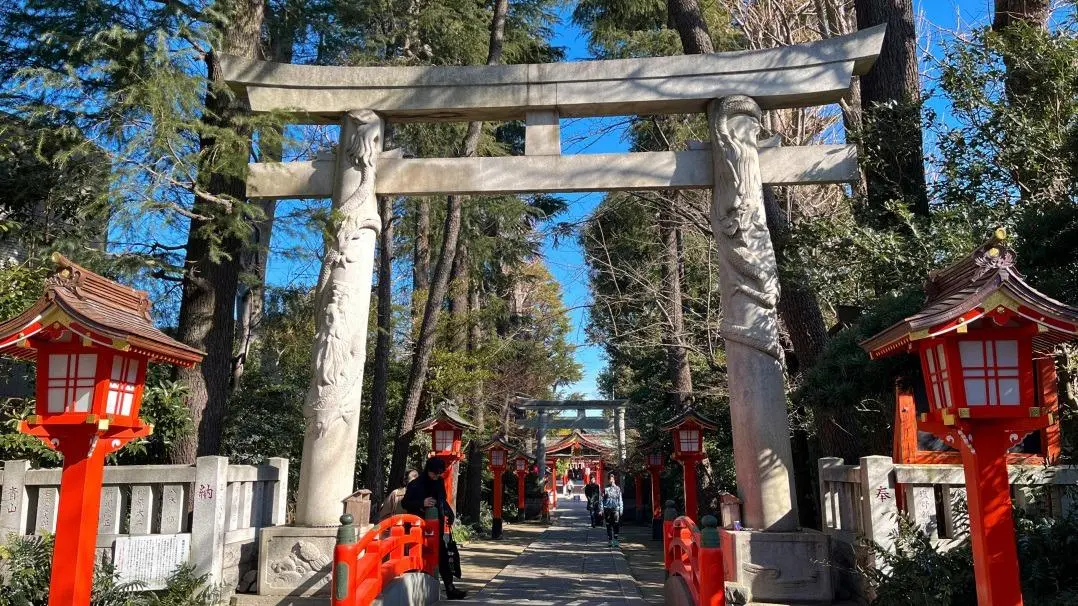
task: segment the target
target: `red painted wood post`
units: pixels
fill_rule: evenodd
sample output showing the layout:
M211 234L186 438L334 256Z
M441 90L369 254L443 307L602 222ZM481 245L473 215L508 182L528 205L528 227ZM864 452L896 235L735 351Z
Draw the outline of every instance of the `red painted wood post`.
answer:
M973 554L978 604L1020 606L1023 602L1021 591L1007 464L1007 449L1012 445L1002 423L985 424L978 428L970 446L963 438L960 450L964 465L969 512L970 538Z
M687 458L682 461L685 511L684 515L696 522L698 515L697 474L696 466L698 460L695 458Z
M343 514L340 519L342 525L338 530L332 571L331 600L332 606L358 606L356 591L359 583L357 567L359 553L357 548L358 530L353 524L354 520L353 516L349 514Z
M494 481L492 538L497 539L501 537L502 533L503 509L503 481L504 467L494 467L493 470Z
M663 516L661 496L661 488L659 474L659 468L650 466L649 470L651 487L652 527L652 540L662 540L662 522Z
M673 525L677 517L677 511L673 500L668 500L664 509L663 522L664 567L668 577L672 560L671 543L674 534Z
M700 602L698 606L725 606L725 575L723 563L723 555L718 527L718 521L713 515L707 515L702 518L702 528L700 532L700 549L698 555L699 577L700 582L699 593Z
M96 448L96 425L86 425L91 430L81 435L66 435L61 437L58 448L63 456L63 467L58 507L55 542L50 584L49 606L89 606L91 596L104 461L108 450L103 444Z
M440 553L440 547L439 543L441 534L439 527L440 521L438 514L438 510L434 506L426 509L424 517L424 541L423 556L424 572L437 577Z
M645 518L645 509L643 505L644 500L642 492L642 477L640 473L636 473L634 476L634 493L635 515L636 521L641 523Z
M525 500L526 496L526 492L525 483L526 473L522 472L517 472L517 483L518 497L517 501L519 521L524 521L526 517L525 513L526 511L526 504Z

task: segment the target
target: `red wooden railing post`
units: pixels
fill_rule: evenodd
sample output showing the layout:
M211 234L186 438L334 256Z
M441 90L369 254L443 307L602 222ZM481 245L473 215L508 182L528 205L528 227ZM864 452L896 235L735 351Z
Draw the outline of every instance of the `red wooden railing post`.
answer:
M498 539L502 536L503 514L503 476L505 471L504 467L492 467L494 488L493 495L493 506L492 539Z
M437 576L439 560L441 534L439 525L441 521L439 517L437 508L431 507L425 511L424 522L424 531L423 566L425 572L433 576Z
M358 530L353 524L354 520L352 515L346 513L340 517L341 525L337 534L332 572L331 602L332 606L357 606L356 589L359 581L357 572L358 556L357 541Z
M663 533L664 557L664 566L667 576L669 576L671 563L673 558L672 547L672 543L674 532L674 521L677 517L677 513L673 500L668 500L664 510Z
M698 555L699 579L699 606L725 606L725 576L723 564L723 555L718 528L718 521L714 516L708 515L703 517L702 522L703 527L700 531L700 542Z

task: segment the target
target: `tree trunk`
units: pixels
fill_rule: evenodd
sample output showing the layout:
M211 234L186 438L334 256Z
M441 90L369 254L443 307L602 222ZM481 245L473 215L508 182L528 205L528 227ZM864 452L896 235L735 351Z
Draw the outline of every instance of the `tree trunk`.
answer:
M449 316L447 324L447 336L446 343L449 351L462 352L467 349L468 333L469 299L469 262L467 245L462 239L458 239L456 252L454 257L449 286Z
M382 230L379 238L379 256L377 296L378 300L377 315L378 330L375 350L372 389L370 401L370 421L368 447L368 466L366 471L365 484L371 493L372 522L384 497L386 484L384 477L383 450L385 427L385 417L388 399L387 391L389 382L389 364L392 345L392 274L394 223L392 198L382 195L379 199L379 214L382 220ZM390 477L395 487L403 478Z
M231 387L233 394L240 389L243 375L246 370L250 351L256 348L261 336L260 323L263 315L267 264L277 203L277 199L261 199L252 201L262 212L262 218L252 222L253 238L242 254L240 271L243 282L238 301L239 327L237 337L239 349L235 357ZM289 12L288 7L267 6L264 10L264 18L269 35L265 59L279 63L291 63L298 23ZM276 132L259 140L263 162L280 162L283 157L283 143L280 132Z
M1019 22L1030 24L1042 28L1047 27L1047 21L1051 11L1051 0L995 0L995 13L992 26L993 31L1000 33L1013 24Z
M697 0L668 0L667 4L670 22L678 33L682 43L684 54L700 54L713 53L714 49L711 37Z
M395 442L391 468L391 478L402 476L406 465L411 436L434 345L435 330L442 302L446 295L451 267L455 253L461 222L462 197L454 195L447 198L447 211L441 253L436 266L434 279L427 298L419 334L414 347L411 369L405 393L404 407ZM501 61L508 0L495 0L487 65L495 65ZM473 121L469 125L462 145L460 157L472 157L476 155L483 122Z
M664 345L667 351L667 363L673 401L678 410L687 405L693 386L687 347L684 342L685 333L681 281L681 275L678 226L669 205L663 204L659 211L658 226L663 247L661 267L662 292L666 299L668 322L664 323L663 330ZM677 192L669 192L670 205L677 204L679 196Z
M238 286L240 257L244 244L234 235L225 236L217 246L208 232L213 227L203 220L192 220L188 238L183 289L178 322L177 336L182 342L207 352L200 366L176 370L176 378L188 386L187 404L195 431L171 444L167 458L173 463L192 464L198 456L218 454L222 427L232 373L235 320L234 310ZM235 0L225 4L228 26L222 28L222 44L219 52L254 59L261 59L260 40L264 6L262 0ZM213 128L238 128L231 122L245 110L227 94L218 94L214 85L222 85L222 73L215 52L205 56L211 84L206 95L204 120ZM214 172L204 180L209 194L235 199L239 205L245 200L246 185L243 179ZM220 203L195 196L194 209L195 214L213 216L236 211L220 207ZM209 136L199 140L203 156L213 156L216 141Z
M430 287L430 198L422 197L417 201L413 258L412 327L413 336L417 334L422 318L422 313Z
M880 54L872 69L860 79L861 101L866 122L874 122L872 141L868 143L874 156L866 165L868 199L873 209L880 208L887 200L898 199L906 201L914 213L924 216L930 215L925 180L924 159L920 113L920 86L917 60L918 54L912 0L855 0L858 28L863 29L886 23L887 31Z

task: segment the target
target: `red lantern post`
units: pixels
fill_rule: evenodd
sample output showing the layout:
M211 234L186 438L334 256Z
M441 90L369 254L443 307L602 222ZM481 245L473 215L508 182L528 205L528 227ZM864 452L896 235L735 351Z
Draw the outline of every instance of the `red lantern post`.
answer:
M652 452L647 455L647 461L650 480L651 493L652 525L653 528L652 535L653 540L662 540L662 533L663 511L661 496L660 474L664 463L664 457L662 452Z
M526 493L525 482L529 465L530 458L523 454L518 454L514 459L514 464L515 474L517 478L517 486L518 498L517 502L519 521L525 521L526 505L525 499Z
M1078 338L1078 309L1056 302L1027 285L1015 267L1015 254L1005 245L1006 233L1001 229L985 244L953 266L929 275L929 297L923 310L861 343L873 359L906 352L919 354L927 399L918 415L919 427L935 434L960 453L965 473L978 603L1022 605L1007 467L1007 450L1021 443L1026 435L1057 423L1051 410L1056 386L1037 385L1034 369L1058 344Z
M493 476L493 510L492 539L498 539L502 536L503 513L503 487L502 482L511 448L501 437L496 437L493 441L487 444L484 448L488 453L490 469Z
M461 417L455 408L443 404L437 410L433 416L424 420L416 425L415 430L429 432L432 440L432 451L431 456L443 460L446 465L446 471L443 477L447 501L454 510L456 509L455 496L455 483L457 472L457 465L464 457L462 449L462 434L465 429L475 429L473 425Z
M36 437L62 454L63 462L49 601L50 606L82 606L90 604L103 470L106 457L131 441L152 434L152 427L140 421L139 413L148 362L162 362L180 366L194 366L205 354L168 337L153 327L148 294L106 279L54 253L57 271L47 279L45 294L30 309L0 325L0 354L37 362L35 413L20 423L19 431Z
M695 522L698 517L697 471L696 467L705 456L703 440L703 431L714 430L718 427L714 422L698 413L692 408L687 408L680 414L663 425L662 430L673 432L674 452L673 458L682 464L684 492L685 515Z

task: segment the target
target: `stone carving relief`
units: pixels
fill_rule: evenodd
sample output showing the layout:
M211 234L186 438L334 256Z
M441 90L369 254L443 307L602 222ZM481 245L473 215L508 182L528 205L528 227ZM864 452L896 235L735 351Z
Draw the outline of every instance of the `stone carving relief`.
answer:
M338 154L338 183L333 208L325 238L325 255L316 292L317 325L312 366L313 376L305 407L308 430L318 437L323 437L330 426L338 422L354 423L357 416L359 401L356 385L361 376L367 319L365 314L356 313L358 299L369 297L369 278L360 268L372 253L369 236L363 232L377 233L381 226L374 187L374 169L382 144L382 121L372 110L354 110L347 113L342 126L341 149Z
M319 586L327 584L329 580L328 572L332 559L312 542L300 539L294 542L286 553L278 555L269 565L271 585L283 587L297 587L309 581Z
M779 343L776 307L779 297L779 288L775 256L766 222L758 154L761 110L751 97L734 95L712 101L708 109L709 125L714 146L713 160L716 179L711 210L711 219L720 260L720 271L728 277L721 282L724 316L719 330L725 339L753 348L781 361L783 353Z

